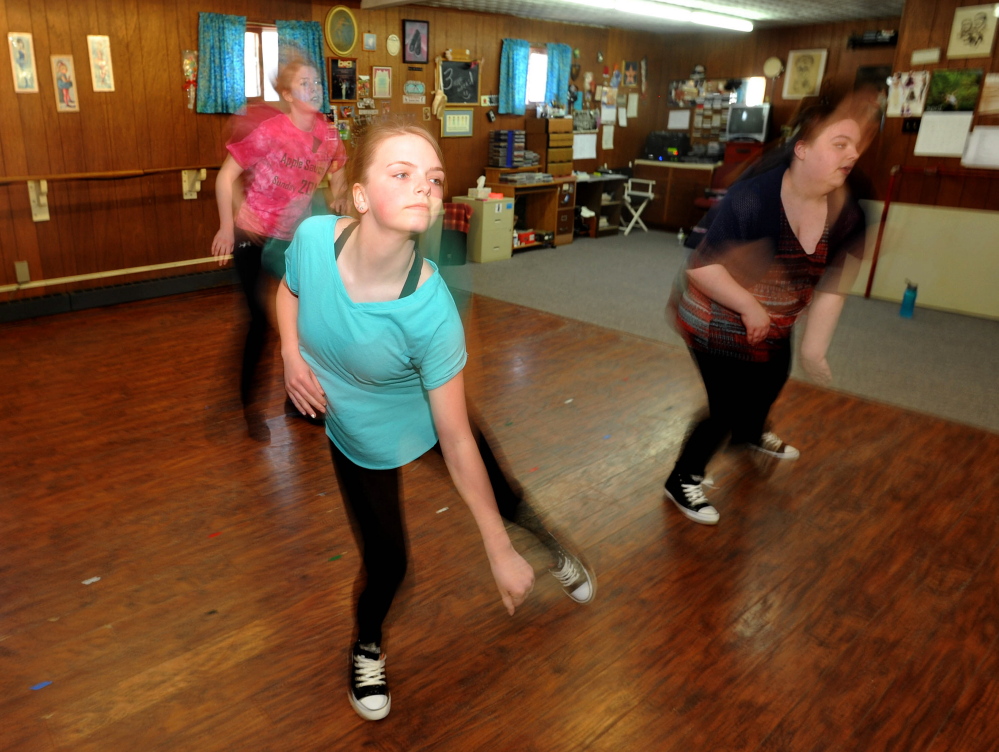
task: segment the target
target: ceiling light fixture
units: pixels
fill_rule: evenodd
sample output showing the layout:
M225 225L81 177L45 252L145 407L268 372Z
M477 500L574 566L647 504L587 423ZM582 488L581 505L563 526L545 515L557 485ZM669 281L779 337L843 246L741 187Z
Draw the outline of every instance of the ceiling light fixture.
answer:
M562 0L567 3L615 11L680 23L690 23L750 33L754 28L752 23L746 19L700 10L693 10L674 4L649 0ZM690 3L699 7L708 7L708 3Z
M741 8L732 8L701 0L659 0L672 5L680 6L694 10L700 10L720 14L724 16L733 16L747 19L751 21L758 20L762 20L766 18L766 14L752 10Z

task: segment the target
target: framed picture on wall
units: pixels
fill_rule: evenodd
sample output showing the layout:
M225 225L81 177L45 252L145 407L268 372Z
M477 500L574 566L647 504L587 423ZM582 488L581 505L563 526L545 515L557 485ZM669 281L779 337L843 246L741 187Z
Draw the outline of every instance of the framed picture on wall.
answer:
M392 95L392 68L387 66L372 66L372 82L373 98L380 99L390 99Z
M429 22L417 20L403 20L403 59L404 63L425 64L429 62Z
M998 21L993 5L962 6L955 9L951 34L947 50L947 59L990 57Z
M329 89L331 102L352 101L357 100L357 70L356 59L350 58L329 58Z
M827 57L827 49L812 49L808 50L793 50L789 52L782 95L785 100L801 99L818 94L823 76Z
M441 137L469 137L473 135L473 120L474 110L470 108L451 108L446 110L441 121Z
M32 34L19 32L8 32L8 44L14 80L14 89L16 93L38 93L38 80Z
M368 51L375 51L377 48L377 36L373 33L363 33L363 50Z
M79 112L79 106L74 63L72 55L51 55L51 65L58 112Z
M335 6L328 12L323 26L326 42L337 57L344 57L348 55L356 44L358 33L356 20L350 9L344 6Z
M94 92L115 92L113 69L111 59L109 37L102 35L88 35L87 39L93 86Z
M638 77L639 73L638 64L636 61L622 61L623 79L621 85L627 87L637 87L639 83Z

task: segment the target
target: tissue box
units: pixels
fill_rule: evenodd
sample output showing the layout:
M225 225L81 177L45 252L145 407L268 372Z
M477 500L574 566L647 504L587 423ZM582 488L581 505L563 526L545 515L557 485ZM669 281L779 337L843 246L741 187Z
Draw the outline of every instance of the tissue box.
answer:
M472 188L468 189L468 196L473 199L486 200L490 197L490 188L484 188L480 189L476 187Z

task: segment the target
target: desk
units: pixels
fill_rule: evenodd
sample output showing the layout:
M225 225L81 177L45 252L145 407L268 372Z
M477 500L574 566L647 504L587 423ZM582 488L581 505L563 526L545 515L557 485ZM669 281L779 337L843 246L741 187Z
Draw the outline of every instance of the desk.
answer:
M638 159L633 162L633 177L655 180L654 190L656 197L646 208L642 217L648 224L671 229L683 228L688 231L703 217L704 211L694 206L694 199L704 197L704 191L710 187L715 164L669 162Z
M620 225L620 218L625 187L628 178L624 175L608 173L599 175L577 176L577 206L586 206L595 216L587 220L589 236L594 238L607 235L616 235ZM609 198L604 194L609 194Z
M500 175L517 172L537 172L539 167L519 168L502 168L486 167L486 184L492 191L515 200L523 198L523 216L517 218L517 224L523 228L531 229L538 233L553 233L555 246L572 243L573 233L576 180L574 175L555 177L552 182L525 184L519 185L499 182ZM538 242L514 247L515 251L543 244Z

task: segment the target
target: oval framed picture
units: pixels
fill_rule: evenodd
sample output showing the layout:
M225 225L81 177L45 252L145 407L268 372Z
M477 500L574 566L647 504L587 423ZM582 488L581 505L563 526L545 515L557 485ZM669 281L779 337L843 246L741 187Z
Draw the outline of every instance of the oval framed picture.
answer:
M327 14L323 28L327 44L337 57L344 57L352 50L356 43L358 35L356 20L351 10L345 6L335 6Z

